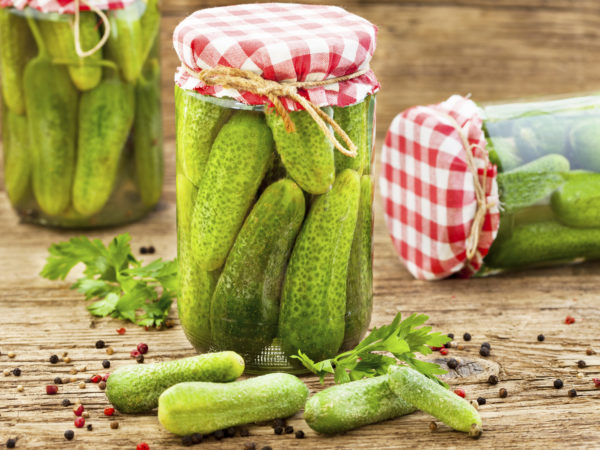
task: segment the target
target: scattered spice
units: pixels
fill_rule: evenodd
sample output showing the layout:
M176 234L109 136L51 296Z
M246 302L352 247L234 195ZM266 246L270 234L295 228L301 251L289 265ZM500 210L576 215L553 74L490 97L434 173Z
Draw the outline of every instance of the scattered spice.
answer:
M447 348L444 348L440 349L440 354L444 356L447 355L448 355L449 351Z
M130 351L130 357L133 358L137 358L140 354L138 350L137 349Z
M279 435L280 435L283 433L284 429L281 427L275 427L274 430L274 434Z
M491 350L491 345L487 342L483 342L481 345L481 347L486 347Z
M113 422L110 422L110 428L113 429L118 429L119 427L119 422L115 421L111 421Z
M70 441L71 440L74 438L74 431L72 430L66 430L64 433L64 437L68 440Z
M565 319L565 324L569 325L575 323L575 318L571 316L567 316Z
M110 346L106 348L106 352L108 355L112 355L114 353L114 349Z
M447 335L450 339L454 339L454 334L452 333L447 333Z
M7 355L9 358L13 358L17 355L13 352L8 352Z
M21 370L20 368L16 368L12 370L13 375L18 377L19 376L21 375Z
M148 444L144 442L137 444L136 449L137 450L150 450L150 448Z
M502 387L499 391L499 397L502 398L506 398L508 396L508 392L507 389L503 388Z
M83 417L78 417L74 420L74 424L76 428L82 428L85 424L85 418Z
M458 350L464 350L465 348L465 346L461 344L458 344L457 347Z
M263 446L261 450L273 450L272 447L268 446Z
M592 380L596 388L600 388L600 379L596 378L593 378Z
M457 368L459 364L457 360L454 358L452 358L448 360L447 363L448 368L453 369L453 370Z
M277 418L278 419L274 419L272 426L274 428L279 427L283 427L286 425L286 421L285 419Z
M479 352L481 356L486 357L488 357L490 354L490 349L487 347L481 347Z
M173 320L171 319L167 319L164 323L164 325L168 328L172 328L175 324Z
M107 369L110 368L111 363L110 362L109 360L103 360L102 364L103 368Z
M294 430L293 426L287 425L289 426L286 426L284 430L285 434L291 434L295 431Z
M562 380L558 379L555 379L553 383L554 388L558 389L562 388L564 384Z
M106 383L105 381L101 381L98 385L99 389L101 390L105 390L106 388Z
M578 378L583 378L584 376L585 375L581 372L578 372L577 375Z
M17 389L18 392L23 392L24 390L24 389L23 385L18 385L16 389Z
M68 356L68 352L66 351L64 351L61 356L64 357Z
M147 250L148 250L148 254L154 254L155 252L155 247L151 245L152 246L149 246Z
M85 408L84 407L81 403L74 408L73 409L74 414L77 416L81 416L83 413Z
M596 351L592 348L588 348L586 351L586 353L588 356L595 355L596 353Z
M537 337L537 339L539 342L543 342L545 340L545 336L543 334L539 334Z
M98 340L97 342L96 340L95 346L97 349L101 349L105 347L105 342L102 340Z
M96 375L92 376L91 379L90 379L92 383L99 383L102 379L103 378L99 375Z
M137 349L140 354L146 354L148 351L148 345L144 343L140 343L137 345Z
M497 384L499 380L497 376L495 375L490 375L488 379L488 383L491 385L495 385Z
M248 442L244 443L244 450L256 450L256 444L253 442Z
M114 414L115 410L113 407L108 407L104 409L104 415L107 416L112 416Z
M582 369L587 367L587 365L585 361L583 360L579 360L577 364L579 368L581 368Z
M87 430L88 431L92 431L93 429L93 428L92 424L89 424L86 426Z
M71 401L68 399L63 399L61 404L62 404L63 407L67 407L71 405Z
M201 443L203 439L203 435L199 433L195 433L191 435L192 441L193 444L197 444Z
M304 434L303 430L297 430L295 433L296 440L297 439L301 439L305 438L305 434Z
M148 251L147 247L143 246L141 248L140 246L139 252L142 254L147 254L148 252Z
M477 401L475 400L471 400L470 402L471 406L477 410L479 409L479 405Z
M55 377L53 381L55 383L53 384L59 385L63 384L63 382L61 378L59 377Z
M455 341L451 341L453 342L450 342L450 347L453 348L457 348L458 346L458 345Z
M84 411L82 414L82 417L87 418L91 417L90 416L89 412L88 411Z
M122 328L117 329L116 332L120 335L122 335L126 333L126 329L122 327Z
M570 389L568 392L568 396L571 398L573 398L577 396L577 391L574 389Z
M444 348L448 349L451 348L451 342L447 342L444 344Z
M455 394L463 398L465 398L466 395L464 390L459 388L457 389L455 389L454 392Z
M436 431L438 427L436 422L432 421L429 424L429 428L432 432Z
M11 372L9 369L4 369L3 371L3 375L5 376L9 376Z
M85 389L86 385L85 382L80 382L78 386L81 389Z
M235 427L230 427L225 430L224 429L225 437L235 437L237 431Z
M68 357L65 357L63 358L63 362L69 364L71 362L71 358L67 356Z
M477 403L480 405L485 405L486 403L486 399L483 397L478 397L477 399Z
M214 436L216 440L222 440L225 436L225 434L223 430L218 430L214 432L213 435Z
M471 341L472 337L469 333L464 333L463 337L464 341Z
M182 437L182 445L187 447L193 445L193 443L191 435L187 435Z
M74 375L78 373L78 370L75 368L71 368L70 370L70 374Z
M58 392L58 386L54 385L47 385L46 388L46 394L49 395L56 395Z
M248 437L250 434L249 430L244 428L243 428L239 430L239 433L240 437Z
M10 438L9 438L6 443L6 447L9 448L15 448L16 444L16 439Z
M140 364L144 362L144 356L141 354L136 357L136 361L139 365Z
M73 383L77 381L78 380L77 377L72 377L68 380L72 383Z
M52 364L57 364L59 361L59 357L55 354L54 354L49 358L49 362Z
M110 375L108 372L107 374L105 374L102 378L103 381L106 382L107 382Z

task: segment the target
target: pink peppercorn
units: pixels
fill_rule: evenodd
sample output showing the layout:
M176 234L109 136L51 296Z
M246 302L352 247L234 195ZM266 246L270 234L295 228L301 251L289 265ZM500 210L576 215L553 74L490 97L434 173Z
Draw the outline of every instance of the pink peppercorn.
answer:
M465 398L466 395L464 390L459 388L460 389L455 389L454 392L457 395L463 398Z
M140 354L140 352L136 349L137 350L132 350L130 353L130 357L133 358L137 358Z
M565 323L570 325L571 324L575 323L575 318L571 316L567 316L565 319Z
M445 348L441 348L440 350L440 354L443 355L448 355L449 351L449 350Z
M148 444L144 442L145 443L141 443L136 446L136 450L150 450L150 448Z
M116 330L117 333L121 335L125 334L126 330L125 328L120 328Z
M100 383L98 382L102 381L102 377L99 375L95 375L91 377L91 382L94 383Z
M107 374L106 374L102 377L102 381L103 381L107 382L110 375L108 372Z
M83 405L80 405L75 408L74 409L73 411L76 416L81 416L83 414L84 410L85 409Z
M58 393L58 386L54 385L47 385L46 388L46 394L49 395L54 395Z
M600 388L600 379L598 378L593 378L592 380L596 388Z
M104 409L104 415L107 416L112 416L114 414L115 410L113 407L109 407Z
M146 354L148 351L148 345L144 343L141 343L137 345L137 349L140 354Z
M77 417L74 421L74 423L75 427L80 428L82 428L85 424L85 418L81 417Z

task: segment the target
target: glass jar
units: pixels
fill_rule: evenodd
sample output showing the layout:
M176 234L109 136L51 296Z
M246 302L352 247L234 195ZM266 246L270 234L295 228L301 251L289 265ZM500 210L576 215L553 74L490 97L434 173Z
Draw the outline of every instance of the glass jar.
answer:
M571 262L600 258L600 95L591 94L565 98L486 105L481 108L490 159L499 168L497 178L501 205L500 228L487 256L481 274L530 266L546 265L561 262Z
M179 317L187 337L199 352L233 350L244 356L248 372L279 371L303 372L296 359L289 358L300 350L316 360L332 357L340 351L355 346L364 335L370 322L372 303L372 208L373 188L371 174L375 99L371 96L353 106L323 108L346 132L358 148L358 157L350 158L337 152L306 111L290 112L297 131L288 134L279 115L260 106L249 106L231 99L215 98L176 87L177 171L177 225L181 292L178 301Z
M44 13L28 8L22 11L12 8L0 8L0 39L3 119L2 124L5 187L13 207L24 221L59 227L96 227L120 224L139 219L156 205L161 196L163 176L159 41L158 37L160 18L157 0L139 0L123 9L106 11L108 26L93 11L80 12L79 42L83 52L99 46L90 56L80 57L75 45L74 18L72 14ZM104 32L110 33L106 44L100 42Z

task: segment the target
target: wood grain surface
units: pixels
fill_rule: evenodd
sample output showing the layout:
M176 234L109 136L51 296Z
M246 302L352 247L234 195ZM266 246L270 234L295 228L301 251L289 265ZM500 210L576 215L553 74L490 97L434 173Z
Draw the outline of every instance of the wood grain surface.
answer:
M597 419L600 395L590 379L600 376L600 355L585 355L589 346L600 351L600 263L593 263L525 272L474 280L449 280L433 283L414 281L401 266L390 243L377 196L375 236L375 303L372 327L388 323L398 311L427 313L435 330L454 333L464 350L451 349L449 356L461 359L463 365L449 380L453 386L465 388L468 400L483 396L488 402L480 408L485 432L477 442L440 424L436 432L428 430L431 418L421 412L333 437L316 436L298 415L289 423L308 434L304 441L291 436L275 436L268 426L251 426L251 437L207 442L196 448L242 448L245 442L255 442L258 448L391 448L524 447L529 448L600 447L600 426ZM129 324L125 336L115 332L123 323L110 319L91 320L81 296L69 289L69 283L44 281L38 275L50 244L80 234L19 224L3 192L0 195L0 371L20 367L21 377L0 375L0 443L17 436L17 448L130 449L143 440L153 449L178 448L182 442L160 428L155 414L105 417L101 412L108 404L104 394L93 383L80 390L76 382L60 386L59 396L46 396L45 388L56 376L69 377L71 367L88 367L79 379L107 371L100 366L103 359L111 359L111 370L130 362L129 351L142 340L150 346L147 363L194 354L179 325L164 331L147 331ZM378 99L378 144L393 116L411 104L437 102L454 93L471 93L476 101L597 89L600 85L600 64L597 57L600 44L600 3L595 0L506 0L340 1L332 1L371 20L379 26L379 45L373 65L384 87ZM230 3L222 0L201 1L177 0L162 2L165 15L162 32L167 174L164 198L155 212L137 224L87 234L107 240L117 233L130 231L135 249L143 245L155 245L159 257L172 258L176 255L172 75L177 62L171 47L171 31L180 19L197 8ZM75 440L67 443L62 434L74 426L72 409L60 406L62 398L82 399L94 431L76 430ZM67 351L73 362L50 365L48 357ZM101 338L116 350L112 357L93 346ZM493 347L490 358L479 357L479 345L486 340ZM498 373L501 383L492 387L485 381L489 373ZM313 393L322 388L314 377L304 378ZM566 387L554 390L552 382L561 377ZM570 399L566 392L575 387L579 396ZM465 331L474 336L469 343L461 340ZM498 389L507 388L508 398L499 398ZM570 326L563 321L568 314L577 320ZM577 361L584 359L588 368L578 369ZM119 421L119 429L110 429L110 421ZM547 337L543 343L536 340L541 332ZM485 368L482 373L464 368ZM16 352L14 360L6 354Z

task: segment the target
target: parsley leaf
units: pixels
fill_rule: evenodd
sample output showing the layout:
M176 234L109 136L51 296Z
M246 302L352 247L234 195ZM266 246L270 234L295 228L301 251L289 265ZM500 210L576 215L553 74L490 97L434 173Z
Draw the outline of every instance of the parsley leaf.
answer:
M99 239L91 240L86 237L77 237L65 242L54 244L50 247L46 263L40 275L51 280L64 280L73 268L80 263L85 264L84 275L71 286L84 295L86 300L97 299L87 307L92 315L104 317L109 316L130 321L142 326L160 326L167 318L172 302L178 291L178 273L177 260L165 261L158 259L144 266L132 253L130 243L131 238L129 234L123 234L116 237L106 247Z
M320 377L321 383L328 374L333 374L335 382L340 384L365 378L386 374L389 367L401 361L447 388L447 384L440 380L435 375L448 373L436 364L416 359L416 353L427 355L432 353L431 347L440 347L451 340L447 335L437 332L431 332L432 328L428 326L422 326L429 318L423 314L414 314L402 321L400 312L398 313L391 324L376 328L353 349L343 353L333 358L315 363L305 354L300 351L292 357L297 359L309 370Z

